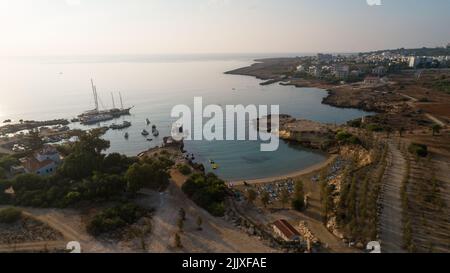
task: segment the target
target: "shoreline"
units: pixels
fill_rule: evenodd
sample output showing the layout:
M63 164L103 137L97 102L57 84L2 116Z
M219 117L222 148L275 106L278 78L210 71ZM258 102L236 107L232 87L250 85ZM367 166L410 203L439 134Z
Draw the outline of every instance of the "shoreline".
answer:
M244 180L238 180L225 182L233 186L239 186L244 184L244 182L248 183L249 184L261 184L273 182L278 180L282 180L292 178L297 178L320 170L326 167L336 159L337 155L329 155L326 160L303 169L293 172L287 174L270 177L256 179Z

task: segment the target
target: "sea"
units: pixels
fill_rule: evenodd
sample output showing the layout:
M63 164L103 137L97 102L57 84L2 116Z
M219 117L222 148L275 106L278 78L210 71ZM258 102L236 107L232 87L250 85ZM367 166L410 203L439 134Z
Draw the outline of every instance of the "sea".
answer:
M124 116L118 119L89 126L74 123L69 127L86 129L111 125L126 120L131 122L132 126L124 130L109 130L103 137L112 143L108 153L116 152L134 156L141 152L162 144L162 137L170 135L174 119L170 115L173 106L181 104L192 106L195 97L202 97L204 105L211 104L224 105L279 105L281 114L288 114L294 117L328 123L341 124L352 119L372 114L361 110L336 108L321 103L327 92L317 88L299 88L276 84L261 86L260 81L254 77L224 74L224 72L253 64L255 59L267 57L278 57L282 55L227 54L229 55L170 55L82 56L20 57L0 58L0 120L11 119L16 122L21 119L26 120L45 120L59 118L71 119L84 111L95 108L90 82L92 78L97 87L100 109L112 108L113 104L113 95L116 108L120 106L119 91L122 95L124 107L133 107L130 116ZM194 155L196 162L204 164L207 170L228 181L254 179L284 175L312 166L325 160L327 156L320 152L303 148L298 145L281 141L278 150L271 152L261 152L259 141L186 141L185 149ZM141 135L143 128L151 132L151 125L156 125L160 133L159 137L154 137L151 142ZM220 167L216 170L211 170L210 159ZM129 133L129 139L124 138L125 131ZM151 123L149 127L146 123L147 117Z

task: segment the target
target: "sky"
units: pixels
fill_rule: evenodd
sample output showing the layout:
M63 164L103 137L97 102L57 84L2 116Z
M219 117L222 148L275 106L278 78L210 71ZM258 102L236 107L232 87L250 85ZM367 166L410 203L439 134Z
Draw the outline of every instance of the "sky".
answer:
M450 0L381 0L381 6L369 6L366 0L0 0L0 56L72 55L111 54L180 54L203 53L302 53L329 52L352 52L401 47L443 46L450 42Z

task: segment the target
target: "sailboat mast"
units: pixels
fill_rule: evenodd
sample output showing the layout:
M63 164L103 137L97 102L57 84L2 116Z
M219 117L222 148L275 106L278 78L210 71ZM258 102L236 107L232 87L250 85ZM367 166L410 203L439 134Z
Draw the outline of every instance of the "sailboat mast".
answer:
M124 108L123 107L123 103L121 93L120 91L119 94L121 106L122 111Z
M115 104L114 97L112 91L111 94L113 109L117 108L115 106Z
M97 95L96 88L93 82L93 79L91 79L91 84L94 98L95 106L95 110L98 111L98 99Z

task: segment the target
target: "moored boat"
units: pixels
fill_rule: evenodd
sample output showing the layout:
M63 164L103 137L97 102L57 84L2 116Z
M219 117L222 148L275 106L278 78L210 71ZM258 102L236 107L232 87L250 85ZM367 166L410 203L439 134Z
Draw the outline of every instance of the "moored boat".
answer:
M109 127L114 130L118 130L127 128L131 126L131 122L125 121L124 120L122 124L113 124Z

